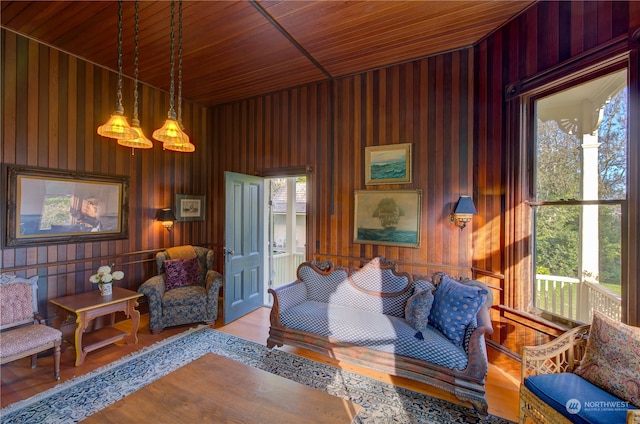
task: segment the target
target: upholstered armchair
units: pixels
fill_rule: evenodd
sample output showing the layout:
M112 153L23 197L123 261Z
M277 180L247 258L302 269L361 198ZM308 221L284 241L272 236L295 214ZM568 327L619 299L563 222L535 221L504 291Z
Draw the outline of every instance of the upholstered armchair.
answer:
M54 376L55 380L60 380L60 349L62 338L62 332L45 324L44 319L38 314L37 295L37 289L38 275L27 279L19 278L14 275L4 274L0 279L0 338L0 365L30 356L32 369L36 367L38 353L48 350L53 348L54 362Z
M219 291L223 281L222 275L213 269L214 256L212 250L203 247L186 245L167 249L156 254L157 275L147 280L137 290L146 296L149 303L150 329L153 334L159 333L166 327L202 322L213 324L217 318L218 312L218 301Z

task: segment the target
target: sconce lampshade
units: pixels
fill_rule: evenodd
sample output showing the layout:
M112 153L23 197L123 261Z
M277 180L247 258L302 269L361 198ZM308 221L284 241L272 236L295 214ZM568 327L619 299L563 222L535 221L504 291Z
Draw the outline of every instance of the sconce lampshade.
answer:
M477 214L477 211L473 203L471 196L460 196L455 209L450 218L453 223L461 229L461 230L465 228L467 223L471 221L473 216Z
M458 215L462 214L471 215L476 215L477 213L476 209L470 196L460 196L454 213Z
M176 218L171 208L164 208L158 210L156 214L156 220L162 222L162 225L170 232Z

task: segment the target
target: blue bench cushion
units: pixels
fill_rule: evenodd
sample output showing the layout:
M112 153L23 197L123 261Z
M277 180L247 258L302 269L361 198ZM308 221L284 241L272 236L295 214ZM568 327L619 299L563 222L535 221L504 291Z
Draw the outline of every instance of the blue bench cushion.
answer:
M587 424L603 423L610 424L626 422L626 410L636 408L629 403L622 400L594 385L586 380L572 373L560 373L526 377L523 384L535 395L561 414L574 423Z
M416 330L403 319L374 312L365 311L339 305L313 301L307 301L280 312L280 320L283 325L291 328L310 332L342 341L368 347L374 349L400 355L417 358L450 368L466 369L468 358L463 348L455 346L439 331L428 325L423 332L424 341L414 337Z

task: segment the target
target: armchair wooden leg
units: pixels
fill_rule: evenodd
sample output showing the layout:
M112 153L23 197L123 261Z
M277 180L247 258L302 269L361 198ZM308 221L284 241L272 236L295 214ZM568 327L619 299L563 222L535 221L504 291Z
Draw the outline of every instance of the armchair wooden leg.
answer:
M61 344L62 343L58 342L54 345L54 376L55 380L60 380L60 364L61 348Z

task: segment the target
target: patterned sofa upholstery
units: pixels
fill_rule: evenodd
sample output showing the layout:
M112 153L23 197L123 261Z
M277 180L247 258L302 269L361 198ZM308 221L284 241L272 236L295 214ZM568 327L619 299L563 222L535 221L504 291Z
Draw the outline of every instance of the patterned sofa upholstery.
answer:
M213 269L214 255L212 250L197 246L179 246L156 253L156 262L158 274L144 282L137 290L146 296L149 303L150 329L153 334L157 334L167 327L202 322L212 325L218 317L218 301L219 291L223 281L222 275ZM191 284L186 284L172 289L165 268L166 261L187 260L198 257L199 267L199 274Z
M329 261L323 263L305 262L299 266L296 281L268 291L273 295L274 301L270 317L271 323L267 346L271 348L286 344L305 348L387 373L417 380L440 388L455 394L459 399L470 402L482 417L487 416L487 405L484 386L488 365L484 335L493 333L487 308L492 304L491 292L482 283L470 280L451 283L452 279L440 272L428 281L415 279L411 274L395 272L395 263L379 256L358 270L338 269ZM469 323L460 328L457 337L440 329L437 311L447 310L448 296L435 294L445 280L450 284L457 284L482 295L477 298L477 311L469 315ZM428 303L423 327L418 328L409 313L419 291L428 291L433 295Z

